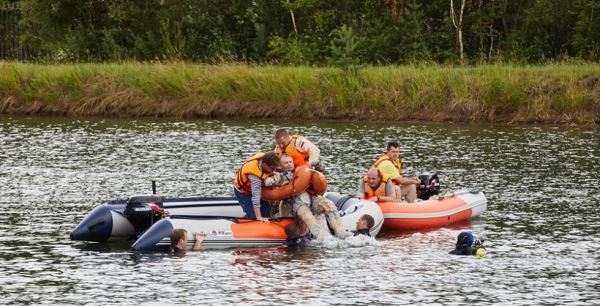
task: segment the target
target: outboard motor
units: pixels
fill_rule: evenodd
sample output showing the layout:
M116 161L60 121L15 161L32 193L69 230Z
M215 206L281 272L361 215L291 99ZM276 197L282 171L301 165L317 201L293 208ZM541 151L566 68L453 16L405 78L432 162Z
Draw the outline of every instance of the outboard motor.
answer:
M431 196L436 195L440 193L440 185L439 178L437 173L424 173L418 177L421 181L419 185L417 185L417 198L424 200L428 200Z
M131 223L134 227L136 232L136 237L152 226L156 222L164 217L163 197L154 195L150 196L136 196L132 197L128 200L123 214Z

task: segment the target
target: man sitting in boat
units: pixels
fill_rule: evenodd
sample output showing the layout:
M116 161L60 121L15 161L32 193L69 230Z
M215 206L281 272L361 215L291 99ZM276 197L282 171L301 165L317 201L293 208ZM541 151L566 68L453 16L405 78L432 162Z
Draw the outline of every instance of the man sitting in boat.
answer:
M311 142L302 136L296 135L290 135L286 129L280 129L276 131L275 138L277 146L276 146L275 150L278 156L280 156L285 153L291 156L294 162L295 167L308 164L311 167L323 173L324 168L320 160L320 150Z
M377 160L372 166L379 169L384 174L388 175L391 179L394 185L396 197L398 202L403 202L403 198L406 202L413 203L416 199L416 187L421 181L416 177L406 178L401 176L402 164L401 160L399 159L400 153L399 144L396 142L389 142L387 145L387 152Z
M384 174L378 168L370 168L365 177L360 181L357 197L360 198L375 202L395 202L397 199L392 182L388 175Z
M269 152L265 153L259 153L248 159L236 173L234 184L234 193L242 208L247 218L268 222L270 215L270 205L267 201L261 200L261 194L263 182L279 165L279 158L275 152Z
M186 251L187 245L187 230L179 228L173 230L170 236L171 244L171 250L173 254L180 257L184 256ZM192 247L192 251L199 251L203 240L204 239L204 235L200 233L194 233L195 241Z
M367 214L365 214L361 216L357 222L355 231L353 231L354 236L363 235L365 235L371 237L370 233L370 229L374 226L374 219L371 215Z
M298 217L301 221L305 223L312 235L318 240L323 240L327 235L325 231L317 222L315 216L324 213L328 223L333 230L336 237L343 239L348 236L339 218L338 212L335 204L326 198L320 195L312 194L307 190L296 196L285 199L280 206L280 215L291 208L292 215ZM292 176L275 172L272 177L265 180L265 185L269 187L282 186L291 182ZM294 167L288 160L292 158L287 154L283 154L280 163L281 167L285 167L286 173L293 173Z

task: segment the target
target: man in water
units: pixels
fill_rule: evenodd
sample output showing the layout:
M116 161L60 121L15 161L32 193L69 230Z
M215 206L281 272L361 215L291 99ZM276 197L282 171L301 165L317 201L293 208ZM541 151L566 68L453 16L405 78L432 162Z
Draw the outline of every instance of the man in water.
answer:
M306 239L305 237L300 235L298 227L294 224L289 224L285 226L284 230L287 236L285 244L289 249L296 249L300 247L302 247L306 245Z
M417 177L406 178L401 176L402 164L401 160L399 159L400 153L399 144L396 142L389 142L387 145L387 152L377 160L372 166L379 169L384 174L390 177L394 184L395 192L398 202L402 202L403 197L407 202L412 203L416 201L416 188L420 181Z
M234 182L234 193L242 208L245 213L247 218L268 222L270 215L270 203L261 199L262 186L265 179L276 169L279 164L279 159L275 152L268 152L266 153L258 153L245 162L236 174Z
M371 237L370 232L371 229L374 225L374 219L371 215L367 214L363 214L358 220L356 224L356 229L357 230L353 231L354 236L363 235L365 235Z
M170 235L171 245L171 250L175 256L181 257L185 255L187 246L187 231L184 229L174 229ZM199 251L203 240L204 239L204 235L200 233L195 233L194 235L195 239L194 244L192 247L192 251Z
M367 174L361 181L359 185L359 189L357 197L360 198L375 202L393 202L397 201L392 181L387 174L382 174L380 170L376 168L370 168Z

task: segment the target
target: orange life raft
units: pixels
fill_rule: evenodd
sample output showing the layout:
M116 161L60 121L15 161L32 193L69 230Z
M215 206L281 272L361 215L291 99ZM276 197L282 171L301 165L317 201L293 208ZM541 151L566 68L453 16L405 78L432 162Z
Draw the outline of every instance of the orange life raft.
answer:
M440 198L414 203L383 202L378 204L382 211L384 216L383 230L414 230L443 227L458 222L480 216L487 209L487 201L485 196L482 192L474 191L462 190Z
M327 182L325 176L321 173L306 166L300 166L295 169L292 180L290 183L280 187L268 188L263 188L261 195L261 198L269 201L282 200L289 197L298 195L306 190L313 194L323 195L327 188Z

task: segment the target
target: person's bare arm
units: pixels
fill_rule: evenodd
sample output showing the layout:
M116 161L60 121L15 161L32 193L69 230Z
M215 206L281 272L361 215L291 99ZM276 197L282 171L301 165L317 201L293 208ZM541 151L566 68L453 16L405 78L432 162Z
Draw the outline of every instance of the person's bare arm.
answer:
M420 182L420 180L416 177L411 177L409 178L401 176L393 180L400 185L404 185L419 184Z
M200 233L196 233L194 234L195 238L195 241L193 247L192 246L192 251L199 251L201 247L201 244L204 238L204 234Z

